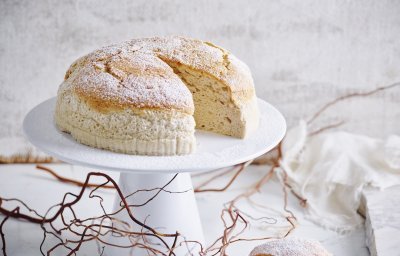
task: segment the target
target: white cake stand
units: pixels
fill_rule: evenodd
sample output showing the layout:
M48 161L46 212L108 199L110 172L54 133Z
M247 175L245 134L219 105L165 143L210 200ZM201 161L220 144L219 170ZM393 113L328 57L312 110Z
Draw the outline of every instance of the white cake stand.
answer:
M197 149L195 153L184 156L168 156L164 157L152 156L139 156L116 153L109 151L94 148L78 143L68 134L59 131L56 127L53 120L56 99L52 98L40 104L30 111L25 118L23 125L24 133L31 143L46 153L66 162L106 170L121 171L119 183L123 193L127 195L137 190L158 188L166 184L176 173L180 174L164 189L175 192L188 191L184 193L172 193L162 192L149 203L144 206L132 209L137 219L152 227L157 227L161 233L173 233L177 231L187 240L195 240L204 244L204 239L190 176L191 172L207 171L234 165L253 159L267 152L276 146L282 139L286 131L286 125L285 120L278 110L263 100L258 100L260 112L260 124L258 130L244 140L202 131L196 131ZM134 251L117 248L106 250L107 255L149 255L146 251ZM146 201L152 194L148 192L139 194L128 198L128 204L136 204ZM174 253L178 256L187 254L186 245L176 249ZM198 255L199 246L191 245L193 255ZM120 200L116 200L114 204L115 210L119 209ZM120 215L120 217L131 223L130 219L126 216ZM166 240L171 246L172 240L167 238Z

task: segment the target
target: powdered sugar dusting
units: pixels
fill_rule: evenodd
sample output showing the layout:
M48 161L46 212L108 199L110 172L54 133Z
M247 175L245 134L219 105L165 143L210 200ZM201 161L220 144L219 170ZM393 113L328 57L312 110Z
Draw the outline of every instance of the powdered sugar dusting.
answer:
M190 92L180 79L174 74L171 68L156 56L133 50L125 45L108 47L94 52L88 55L79 68L76 68L69 78L64 82L66 88L72 88L68 84L72 86L76 93L82 98L86 99L88 103L96 104L101 102L101 106L97 105L98 108L119 107L123 108L127 106L139 107L162 108L175 108L192 114L194 109L192 98Z
M250 256L262 256L266 255L279 256L333 256L327 251L326 251L318 241L295 238L285 238L283 239L272 240L266 243L261 245L254 248L250 254Z
M121 43L101 48L81 58L74 63L67 72L66 79L59 90L72 90L89 103L100 109L135 107L166 108L174 108L189 113L193 113L194 106L190 92L184 84L168 65L168 61L185 64L208 73L224 81L231 86L232 91L244 89L254 90L251 75L246 65L235 58L222 49L198 40L176 37L169 37L165 38L153 38L135 39Z

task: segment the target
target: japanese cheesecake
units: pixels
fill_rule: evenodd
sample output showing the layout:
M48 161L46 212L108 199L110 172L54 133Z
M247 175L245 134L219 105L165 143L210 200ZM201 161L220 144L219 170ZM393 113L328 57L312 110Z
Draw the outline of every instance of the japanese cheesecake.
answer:
M225 50L208 42L180 37L167 37L165 38L155 38L135 39L100 49L80 58L74 62L66 72L65 78L58 91L55 115L55 123L60 130L71 134L78 142L94 147L128 154L151 155L180 155L192 153L196 148L195 128L240 138L244 138L258 127L259 115L253 80L248 67L234 56Z

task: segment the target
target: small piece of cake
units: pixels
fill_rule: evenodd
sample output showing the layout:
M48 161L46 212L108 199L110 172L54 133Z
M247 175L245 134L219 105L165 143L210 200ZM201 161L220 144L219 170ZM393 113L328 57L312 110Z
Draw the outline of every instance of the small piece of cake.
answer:
M60 130L69 133L79 142L90 146L128 154L153 155L180 155L192 153L196 145L194 133L196 128L240 138L244 138L258 127L259 116L257 101L251 74L247 66L225 50L210 43L181 37L135 39L120 44L109 46L93 52L75 61L68 70L58 91L55 115L55 123Z
M305 239L293 238L286 238L282 239L272 240L266 243L261 245L254 248L250 254L250 256L333 256L327 250L323 248L321 244L318 241Z

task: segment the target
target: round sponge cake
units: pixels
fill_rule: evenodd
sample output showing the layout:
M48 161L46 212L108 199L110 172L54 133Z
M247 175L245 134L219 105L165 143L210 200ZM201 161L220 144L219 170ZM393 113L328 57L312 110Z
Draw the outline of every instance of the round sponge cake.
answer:
M55 121L58 128L71 134L78 142L95 147L130 154L153 155L177 155L188 154L194 151L196 146L194 133L196 128L240 138L244 138L258 127L258 111L252 76L247 66L225 50L210 43L181 37L169 37L165 38L154 38L136 39L97 50L75 61L68 70L58 92L55 114Z

